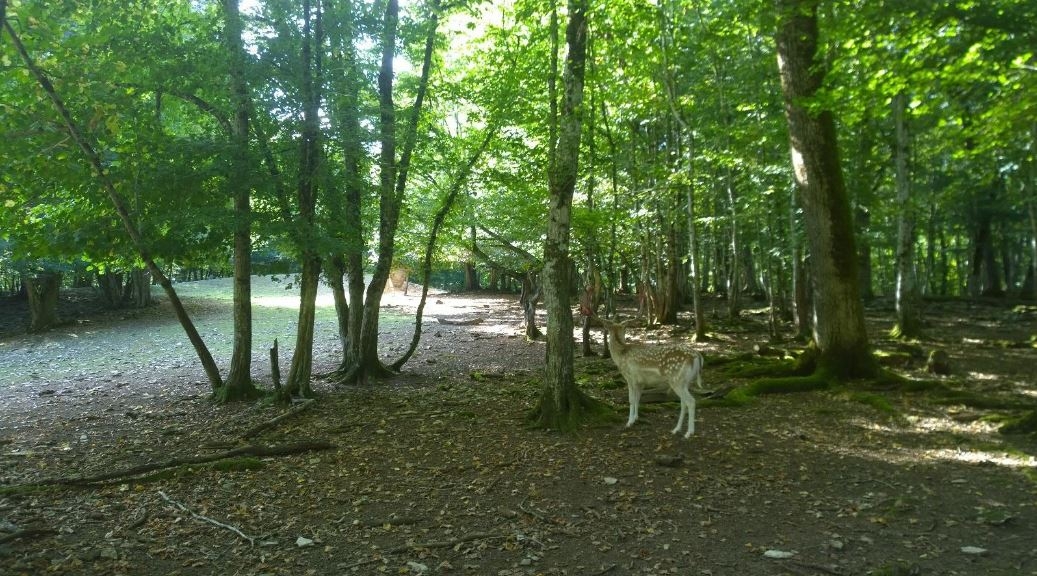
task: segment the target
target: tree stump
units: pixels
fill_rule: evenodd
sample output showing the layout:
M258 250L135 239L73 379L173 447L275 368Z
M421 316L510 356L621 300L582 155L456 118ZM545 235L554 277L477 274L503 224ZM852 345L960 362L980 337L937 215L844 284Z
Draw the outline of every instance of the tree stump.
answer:
M946 375L951 374L950 361L949 356L946 351L937 349L930 352L926 365L926 371L933 374Z

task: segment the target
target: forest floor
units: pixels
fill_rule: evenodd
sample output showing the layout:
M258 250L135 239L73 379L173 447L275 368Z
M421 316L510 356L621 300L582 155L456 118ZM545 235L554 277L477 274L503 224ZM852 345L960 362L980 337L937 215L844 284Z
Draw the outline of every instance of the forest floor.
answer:
M994 302L929 302L922 351L941 348L950 354L953 373L943 378L948 386L1010 400L982 410L917 393L841 390L766 396L733 408L700 400L695 436L687 440L669 435L677 416L677 404L647 404L637 425L625 430L621 421L564 435L525 428L523 419L537 398L545 344L522 339L521 310L513 295L431 295L421 346L399 377L365 387L336 387L317 379L318 401L290 409L261 402L214 405L198 364L166 304L128 314L94 311L86 300L65 299L62 314L74 322L43 335L15 334L16 304L0 302L0 443L0 574L285 575L391 574L550 575L1029 575L1037 574L1037 438L997 434L997 419L1017 403L1037 404L1037 310ZM748 310L735 323L713 320L714 338L698 346L707 357L705 385L711 389L743 383L709 364L768 342L764 310ZM266 344L280 336L283 358L289 358L294 309L280 286L258 289L255 376L269 386ZM190 310L224 363L229 349L229 296L214 298L219 282L183 287ZM243 447L290 446L301 452L197 463L84 485L29 486L121 471L139 465L218 454ZM584 390L626 412L626 390L609 359L577 358L577 376ZM413 295L386 294L382 343L386 358L400 352L410 336ZM323 298L317 328L316 372L332 371L340 356L330 304ZM868 308L869 328L879 350L899 349L886 339L892 308L878 301ZM897 371L909 378L925 379L924 360L905 355ZM632 330L632 338L688 337L686 331ZM299 411L248 439L253 428L291 410ZM482 321L473 325L440 324L436 318Z

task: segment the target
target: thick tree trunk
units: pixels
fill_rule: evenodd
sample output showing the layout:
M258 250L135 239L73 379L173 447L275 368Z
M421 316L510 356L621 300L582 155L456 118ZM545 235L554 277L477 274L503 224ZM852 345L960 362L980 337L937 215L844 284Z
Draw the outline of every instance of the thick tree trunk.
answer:
M474 253L470 253L469 257L464 264L464 291L476 291L481 289L480 285L479 276L475 260ZM474 247L476 240L476 227L473 225L469 227L470 239L470 245Z
M99 290L103 301L106 308L113 309L118 309L123 307L125 302L124 297L124 274L111 269L106 269L102 272L97 272L96 277Z
M571 284L571 265L569 251L571 207L577 176L582 120L582 101L588 28L586 17L588 0L570 0L568 7L569 21L566 31L568 51L563 79L565 91L559 123L559 135L552 168L549 172L549 201L547 235L544 248L544 288L548 320L545 376L538 404L529 418L538 427L560 430L572 429L585 414L597 407L596 403L580 391L575 382L572 310L570 306Z
M898 212L898 232L896 262L896 279L895 302L897 323L893 330L894 337L911 338L917 337L921 331L921 320L914 266L915 222L914 204L911 195L910 169L908 164L910 149L906 120L908 102L906 94L902 91L893 98L893 115L895 131L895 141L894 154Z
M143 308L151 306L154 302L151 290L151 285L152 281L150 272L145 268L139 267L133 269L129 274L130 279L128 287L130 291L129 298L134 308Z
M824 74L817 52L819 34L817 12L819 0L776 0L779 19L777 38L778 62L789 130L794 174L800 193L810 249L816 311L814 338L820 350L819 368L840 377L874 375L876 368L867 337L857 275L857 256L850 209L838 155L834 116L828 110L816 111L806 107L820 89Z
M57 272L40 272L27 274L22 278L28 297L30 316L29 332L34 333L44 332L60 323L57 307L62 275Z

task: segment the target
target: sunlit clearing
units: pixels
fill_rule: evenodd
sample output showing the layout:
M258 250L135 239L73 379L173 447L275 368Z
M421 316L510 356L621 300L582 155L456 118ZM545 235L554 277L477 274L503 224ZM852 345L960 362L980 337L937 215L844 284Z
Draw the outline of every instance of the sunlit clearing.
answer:
M298 309L300 299L297 294L286 294L277 296L256 296L252 298L252 304L255 306L271 308L283 308ZM319 291L316 301L316 307L334 307L334 298L332 293L328 292L320 293Z
M969 372L968 374L969 378L976 380L987 380L985 381L993 380L997 380L999 377L996 375L977 372Z

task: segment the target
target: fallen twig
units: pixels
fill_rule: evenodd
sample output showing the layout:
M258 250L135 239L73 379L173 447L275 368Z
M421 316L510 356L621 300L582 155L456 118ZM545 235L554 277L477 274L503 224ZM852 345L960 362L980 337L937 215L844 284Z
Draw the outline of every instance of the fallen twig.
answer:
M260 433L275 426L281 422L298 414L308 409L315 404L315 400L309 399L302 402L288 411L274 418L255 426L244 433L241 437L246 440L254 437Z
M239 529L235 527L218 521L203 515L201 515L191 510L184 505L178 502L173 500L162 491L157 492L164 500L180 510L189 514L195 518L207 522L216 526L224 528L233 532L249 542L253 547L255 544L255 538L247 535Z

